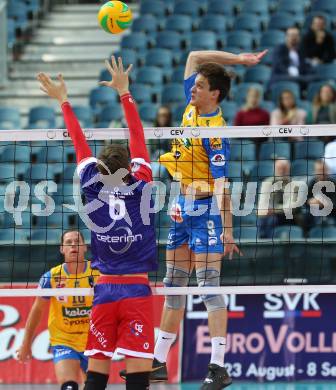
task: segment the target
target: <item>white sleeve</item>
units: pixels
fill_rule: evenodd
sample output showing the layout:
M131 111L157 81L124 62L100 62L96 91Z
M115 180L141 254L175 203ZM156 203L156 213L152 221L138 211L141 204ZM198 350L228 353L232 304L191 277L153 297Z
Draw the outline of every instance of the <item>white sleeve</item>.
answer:
M76 169L77 173L80 178L81 174L86 167L92 163L97 163L98 159L94 157L90 157L86 159L81 161L78 165Z

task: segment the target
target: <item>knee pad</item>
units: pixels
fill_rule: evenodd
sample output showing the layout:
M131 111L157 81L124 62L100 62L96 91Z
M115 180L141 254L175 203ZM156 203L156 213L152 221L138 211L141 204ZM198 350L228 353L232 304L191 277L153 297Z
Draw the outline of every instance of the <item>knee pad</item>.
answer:
M216 287L220 286L220 273L218 270L210 268L204 268L196 270L197 283L199 287ZM207 309L208 313L226 308L224 297L223 295L200 295L201 298Z
M187 271L177 268L170 264L167 264L167 270L165 278L163 280L165 287L184 287L188 286L189 278L189 274ZM186 296L167 295L165 299L165 307L176 310L183 309L186 305Z
M72 381L70 381L63 383L61 386L61 390L78 390L79 388L79 387L77 383Z
M108 382L109 375L99 373L91 371L87 371L87 377L85 383L84 390L105 390Z
M126 374L126 390L148 390L149 388L149 380L150 372L137 372L139 373L134 373Z

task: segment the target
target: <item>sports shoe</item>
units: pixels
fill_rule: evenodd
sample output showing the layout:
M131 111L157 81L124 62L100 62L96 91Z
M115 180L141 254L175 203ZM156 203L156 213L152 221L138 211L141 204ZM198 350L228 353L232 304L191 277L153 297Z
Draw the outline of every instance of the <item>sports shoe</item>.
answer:
M229 376L225 367L221 367L216 364L209 364L208 368L209 368L208 374L203 383L200 389L201 390L220 390L232 384L232 380L230 376Z
M150 382L159 382L168 381L168 374L167 367L165 362L163 363L159 362L158 360L154 358L153 362L152 371L150 375Z
M166 363L162 363L158 361L158 360L154 358L152 367L152 371L150 375L150 382L160 382L167 381L168 379L168 375ZM126 370L121 370L119 373L120 377L125 380L126 378Z

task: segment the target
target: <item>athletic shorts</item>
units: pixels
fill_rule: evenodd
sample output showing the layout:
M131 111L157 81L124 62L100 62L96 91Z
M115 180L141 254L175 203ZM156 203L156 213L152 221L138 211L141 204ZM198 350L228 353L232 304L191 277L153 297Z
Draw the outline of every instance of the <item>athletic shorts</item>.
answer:
M211 197L197 200L193 202L186 200L184 196L180 195L174 203L170 211L170 215L172 222L169 231L167 243L167 250L173 250L178 248L183 244L187 243L190 249L195 253L223 253L224 248L220 238L223 231L222 226L222 222L215 197Z
M94 299L90 322L90 327L85 355L92 356L97 359L104 359L113 357L114 352L129 357L135 357L153 359L154 349L154 335L153 306L151 288L145 278L137 277L132 277L100 276L94 288Z
M57 345L52 347L53 356L53 360L54 364L55 364L60 361L70 359L75 360L79 360L81 369L85 372L87 371L88 363L88 359L84 354L84 352L79 352L67 346L59 345Z

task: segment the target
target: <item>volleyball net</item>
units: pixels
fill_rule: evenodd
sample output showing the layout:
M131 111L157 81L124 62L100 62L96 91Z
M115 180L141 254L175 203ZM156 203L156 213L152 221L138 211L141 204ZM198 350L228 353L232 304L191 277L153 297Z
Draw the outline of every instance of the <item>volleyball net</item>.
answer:
M145 128L146 142L151 156L154 182L152 188L159 262L159 270L149 274L154 294L185 294L234 293L238 294L296 292L336 292L336 156L332 157L333 141L336 137L334 125L312 125L308 126L283 126L204 128ZM76 174L75 152L67 130L34 130L0 131L0 296L92 295L91 289L36 289L36 284L43 274L63 261L60 251L61 237L64 231L77 228L83 235L86 243L90 246L90 231L84 217L85 203ZM167 171L158 161L158 157L169 150L171 141L176 138L229 138L231 146L230 161L218 161L218 164L227 164L232 203L233 235L241 253L233 255L232 259L223 256L221 268L220 287L198 287L195 273L190 274L188 287L162 287L166 269L166 246L172 221L171 208L180 190L179 183L171 180ZM85 134L95 156L108 144L128 144L128 129L87 129ZM211 248L213 241L209 234L207 245ZM85 257L90 260L90 249Z

